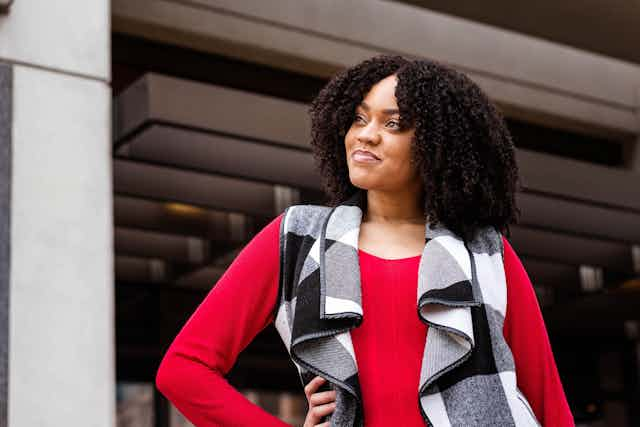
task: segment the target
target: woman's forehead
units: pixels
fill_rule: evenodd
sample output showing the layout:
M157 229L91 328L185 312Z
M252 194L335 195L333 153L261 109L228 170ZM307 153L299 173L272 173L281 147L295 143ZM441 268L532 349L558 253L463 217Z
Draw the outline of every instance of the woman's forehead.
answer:
M366 111L374 110L386 114L393 114L398 113L398 107L395 95L395 91L397 83L396 75L391 75L381 80L372 86L365 96L363 100L359 106Z
M390 102L385 102L390 106L379 108L375 105L373 107L369 105L366 101L362 101L358 106L364 110L368 112L372 110L378 111L386 115L399 114L399 110L394 98L392 106Z

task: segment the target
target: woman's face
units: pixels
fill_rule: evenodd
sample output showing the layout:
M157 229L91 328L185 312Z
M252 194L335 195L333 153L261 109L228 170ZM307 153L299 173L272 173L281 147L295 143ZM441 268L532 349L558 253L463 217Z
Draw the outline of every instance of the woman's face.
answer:
M414 134L416 128L400 129L400 124L398 107L395 96L395 91L397 80L396 75L391 75L376 83L366 95L360 105L356 107L355 118L345 137L345 147L350 180L354 186L369 190L398 191L396 190L418 189L421 183L419 175L410 161L411 155L411 145Z

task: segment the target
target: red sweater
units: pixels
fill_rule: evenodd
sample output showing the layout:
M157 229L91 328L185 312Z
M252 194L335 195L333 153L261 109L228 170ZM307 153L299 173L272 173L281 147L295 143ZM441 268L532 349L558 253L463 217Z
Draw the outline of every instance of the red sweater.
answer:
M228 426L289 426L251 402L228 383L224 377L233 366L239 353L273 320L272 312L277 300L279 269L279 229L282 213L259 232L242 250L180 331L163 358L156 377L156 387L197 427ZM417 397L420 365L427 328L416 316L416 290L419 256L390 260L381 258L360 250L363 320L361 326L350 330L358 364L367 427L395 425L410 426L425 426L418 408ZM507 310L503 332L514 357L518 385L544 426L565 427L574 424L559 377L540 309L529 278L520 261L504 237L504 263L507 285Z

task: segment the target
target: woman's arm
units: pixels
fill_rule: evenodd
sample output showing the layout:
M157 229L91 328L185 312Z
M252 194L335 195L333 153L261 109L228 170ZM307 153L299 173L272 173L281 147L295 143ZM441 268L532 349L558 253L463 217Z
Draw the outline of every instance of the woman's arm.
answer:
M170 346L161 363L156 378L156 386L186 418L198 427L219 426L266 426L283 427L288 425L251 402L223 378L233 366L238 355L272 320L278 292L279 266L279 230L282 213L254 237L241 251L183 327Z
M559 376L541 311L531 282L520 260L506 238L503 237L504 247L504 263L507 285L507 311L503 331L506 340L514 357L518 386L529 402L536 416L543 426L565 427L575 425Z

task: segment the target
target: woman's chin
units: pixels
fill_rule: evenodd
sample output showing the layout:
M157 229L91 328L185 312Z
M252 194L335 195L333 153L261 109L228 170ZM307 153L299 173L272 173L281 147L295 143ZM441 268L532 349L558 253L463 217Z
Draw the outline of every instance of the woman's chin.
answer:
M350 174L350 181L354 186L364 190L368 190L372 188L377 187L375 181L370 175L366 174L359 174Z

